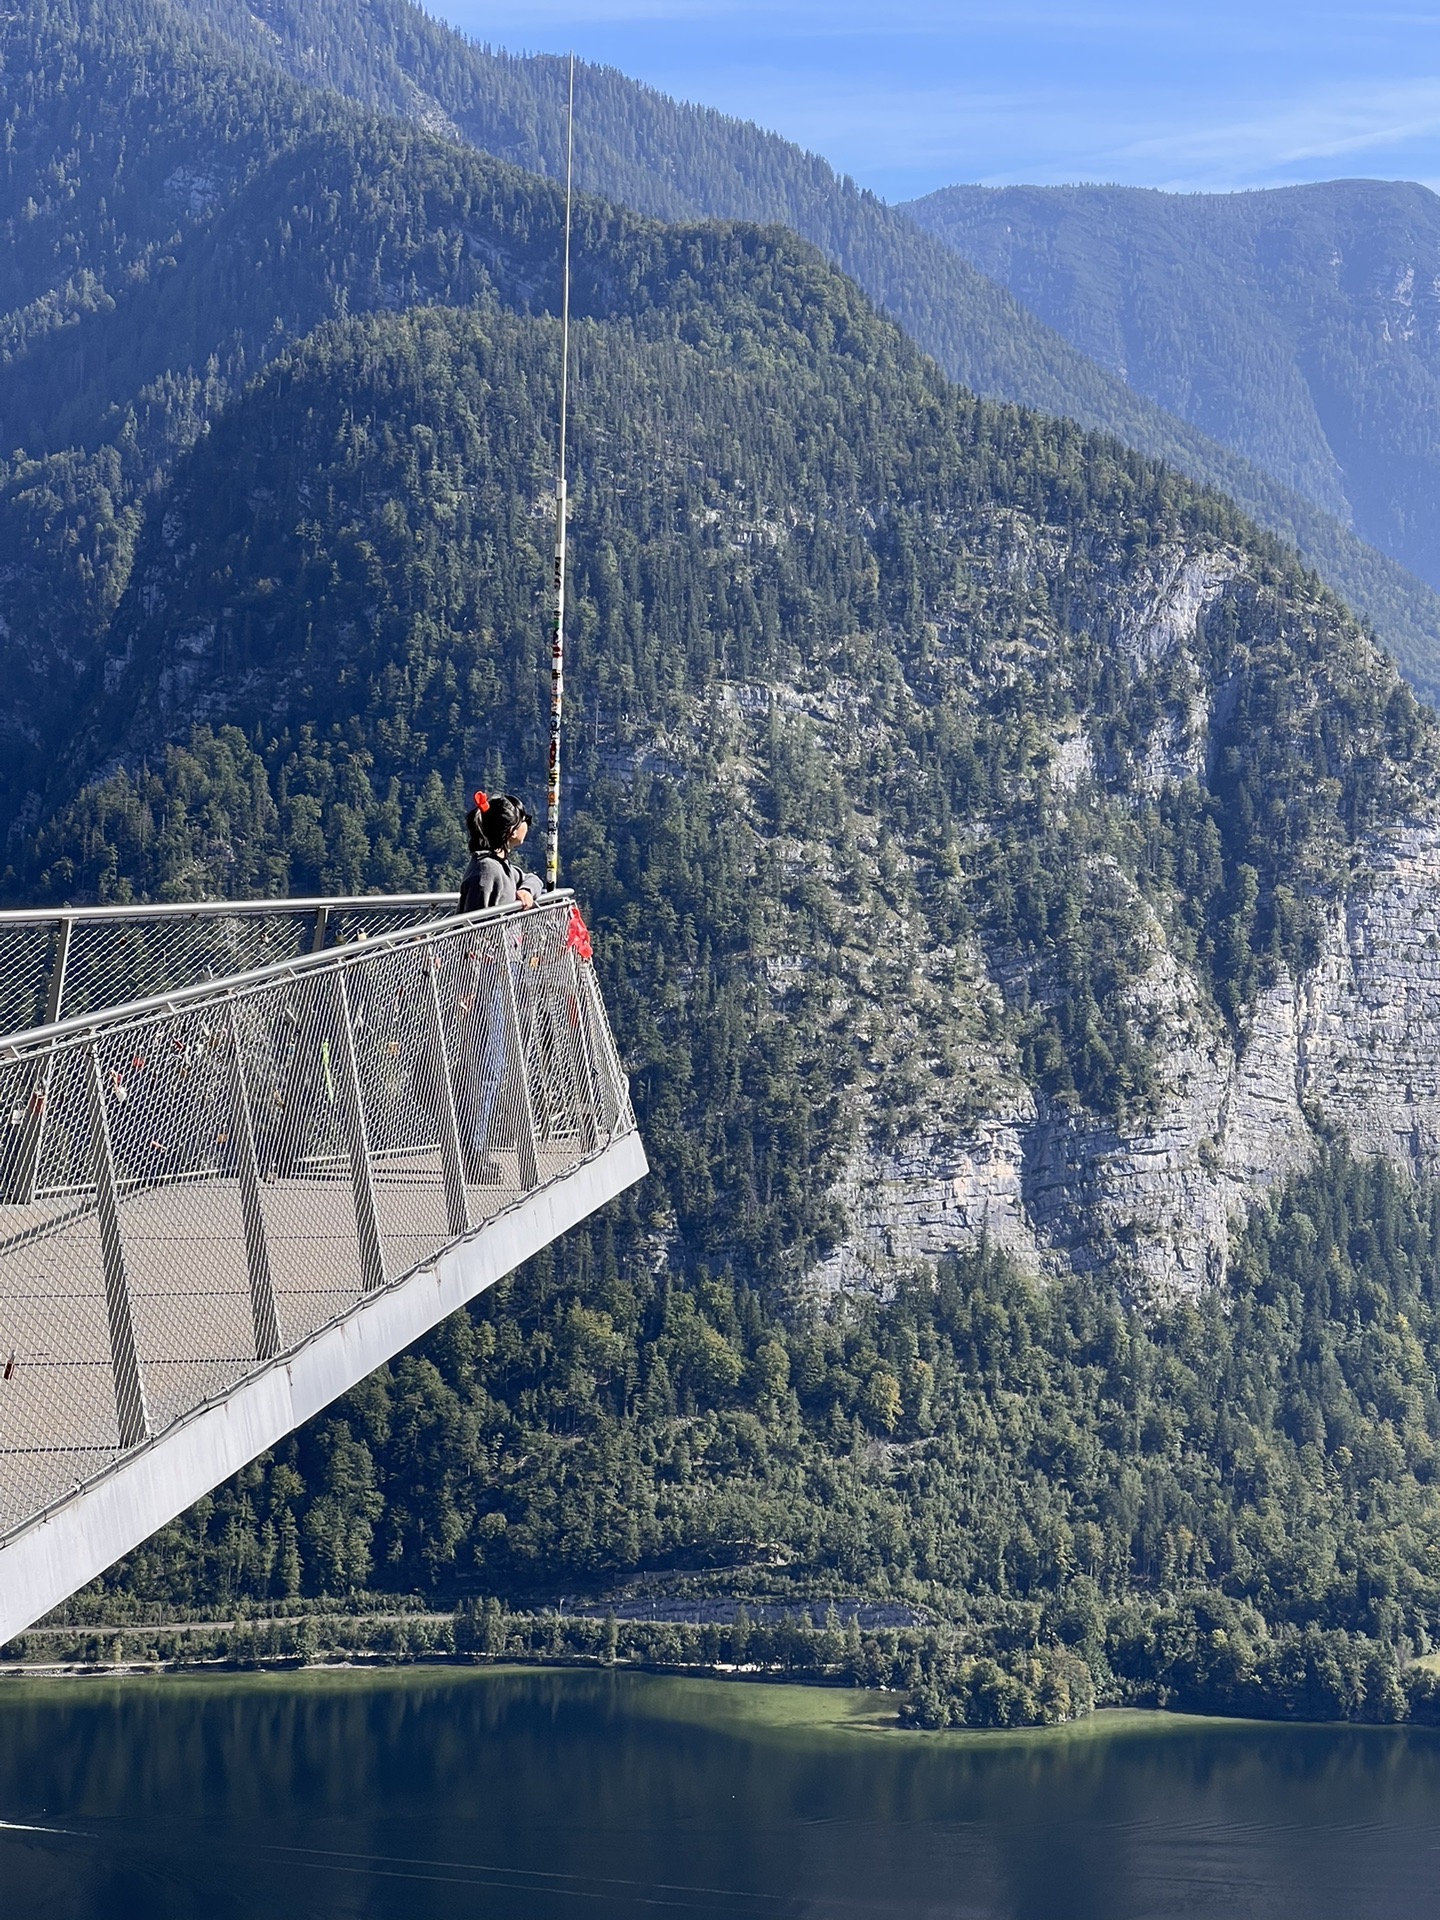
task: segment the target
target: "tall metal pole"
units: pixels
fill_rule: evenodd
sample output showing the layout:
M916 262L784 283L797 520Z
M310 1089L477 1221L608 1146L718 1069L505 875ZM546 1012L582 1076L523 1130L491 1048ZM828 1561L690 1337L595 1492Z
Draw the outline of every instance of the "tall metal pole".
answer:
M559 885L559 843L562 723L564 682L564 639L567 539L566 435L568 404L571 219L573 171L574 74L575 60L572 50L569 65L565 228L562 307L562 356L554 566L554 622L551 653L551 702L547 789L546 846L546 889L552 891Z

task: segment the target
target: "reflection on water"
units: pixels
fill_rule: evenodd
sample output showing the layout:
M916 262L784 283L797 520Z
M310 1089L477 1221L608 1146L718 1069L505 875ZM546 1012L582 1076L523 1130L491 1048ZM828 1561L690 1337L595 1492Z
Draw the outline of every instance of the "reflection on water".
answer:
M546 1920L562 1915L698 1914L979 1920L1368 1919L1440 1914L1440 1735L1420 1730L1290 1728L1155 1722L1097 1737L966 1742L812 1726L753 1724L736 1688L603 1673L436 1671L424 1673L16 1684L0 1690L0 1915L117 1920L262 1915L268 1920Z

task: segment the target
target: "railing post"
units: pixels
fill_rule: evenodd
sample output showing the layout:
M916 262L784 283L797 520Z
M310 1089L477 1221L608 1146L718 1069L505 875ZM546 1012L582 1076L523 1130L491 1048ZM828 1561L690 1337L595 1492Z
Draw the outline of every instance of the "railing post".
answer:
M385 1287L386 1281L369 1148L349 994L343 970L337 970L334 977L340 1018L340 1079L345 1110L363 1288L367 1293Z
M52 1052L47 1058L42 1078L32 1091L26 1115L19 1164L19 1199L21 1204L32 1205L38 1188L42 1149L55 1059ZM43 1024L52 1024L60 1018L75 920L73 916L62 915L57 919L55 941L48 980Z
M610 1041L603 1008L600 1003L593 965L582 969L577 967L581 991L581 1001L596 1078L599 1123L606 1135L613 1138L622 1112L621 1084L623 1073Z
M469 1231L469 1217L458 1123L437 978L438 955L433 947L424 952L423 962L428 984L428 1001L434 1062L431 1096L437 1118L448 1227L452 1236L460 1237Z
M60 1020L69 957L75 922L72 915L61 915L57 923L57 934L48 983L44 1024L48 1025Z
M324 948L327 936L329 917L329 908L323 905L316 908L310 950L316 953Z
M513 1110L518 1120L517 1155L521 1185L528 1190L538 1186L537 1132L530 1087L528 1063L525 1057L513 966L509 950L509 929L503 925L499 930L499 965L506 1032L506 1054L505 1077Z
M118 1194L105 1093L104 1075L98 1045L92 1042L88 1052L93 1161L97 1211L104 1269L108 1321L120 1443L123 1449L139 1445L149 1437L149 1423L136 1340L132 1306L119 1221Z
M238 1018L233 1001L228 1009L233 1058L235 1132L256 1359L264 1362L278 1356L282 1344L261 1200L261 1188L256 1140L245 1072Z

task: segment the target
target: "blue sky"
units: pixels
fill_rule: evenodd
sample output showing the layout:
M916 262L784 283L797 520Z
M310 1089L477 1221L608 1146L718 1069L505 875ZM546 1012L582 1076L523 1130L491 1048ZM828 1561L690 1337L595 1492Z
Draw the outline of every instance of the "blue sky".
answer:
M813 149L890 200L956 181L1052 183L1079 179L1210 191L1352 176L1419 179L1440 187L1440 6L1301 5L1290 0L1217 0L1208 5L1114 0L1065 5L1031 0L688 0L426 0L432 10L477 37L519 51L578 51L676 94L758 121Z

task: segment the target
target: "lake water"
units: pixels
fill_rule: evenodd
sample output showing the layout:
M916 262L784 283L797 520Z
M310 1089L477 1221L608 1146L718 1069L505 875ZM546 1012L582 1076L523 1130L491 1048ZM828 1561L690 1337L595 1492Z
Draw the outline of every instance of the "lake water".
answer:
M873 1724L881 1704L850 1694L602 1673L436 1669L383 1672L0 1683L0 1856L0 1914L20 1920L217 1920L238 1914L272 1920L540 1920L686 1914L990 1920L1248 1920L1249 1916L1354 1920L1440 1915L1440 1734L1417 1730L1274 1727L1107 1715L1074 1734L1015 1736L904 1735Z

